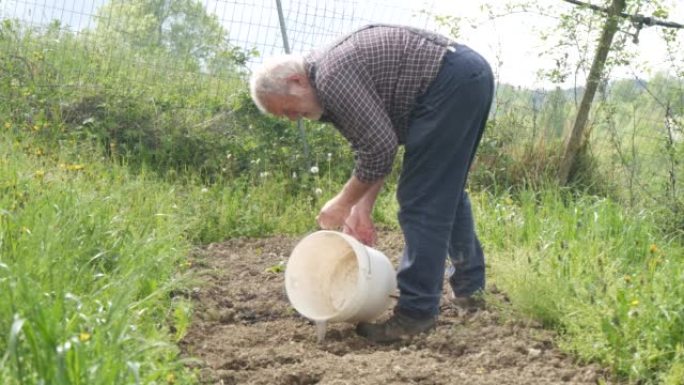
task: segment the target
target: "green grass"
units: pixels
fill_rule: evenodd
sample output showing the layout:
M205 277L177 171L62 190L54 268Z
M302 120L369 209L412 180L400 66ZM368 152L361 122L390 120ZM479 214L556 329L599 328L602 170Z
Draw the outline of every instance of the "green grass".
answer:
M27 156L12 142L4 139L0 144L0 152L3 163L0 174L0 328L3 334L0 345L0 382L4 384L91 384L148 383L172 376L182 379L188 376L175 360L178 351L167 335L173 304L166 294L177 283L176 274L181 271L191 245L182 235L187 230L174 207L178 202L173 186L152 181L144 175L132 176L123 168L89 159L57 159L53 161Z
M0 379L3 384L100 384L165 382L194 383L194 374L183 367L176 344L190 325L191 302L169 294L174 288L183 287L189 249L197 245L239 236L300 235L315 229L315 212L341 185L326 174L307 173L294 176L277 169L267 173L262 169L237 178L216 180L210 183L192 173L164 177L143 167L133 173L130 167L99 156L101 150L75 142L47 151L43 141L34 141L24 131L8 131L0 146L0 312L0 352ZM566 192L550 185L534 191L522 189L513 194L471 191L480 234L488 255L491 280L510 297L516 310L560 332L559 345L583 360L601 362L632 382L680 384L684 367L683 337L684 273L681 245L663 236L652 213L631 211L609 199ZM380 197L374 217L379 225L396 229L394 187L391 183Z
M632 213L610 200L588 196L572 196L551 186L537 192L523 192L513 197L507 196L496 197L485 194L476 195L480 231L490 259L489 264L494 283L508 295L517 310L561 332L560 346L585 360L602 362L624 378L641 383L682 384L684 325L684 263L681 259L684 250L681 246L662 237L654 224L655 219L645 211Z
M166 383L168 378L178 383L192 383L193 374L181 365L175 344L189 326L190 303L180 298L171 299L169 293L182 284L191 245L240 236L261 236L273 233L303 233L314 228L313 211L323 197L314 190L303 190L298 194L289 193L292 181L282 176L273 175L252 181L246 178L205 186L190 177L171 183L144 169L133 175L127 167L93 156L77 155L100 153L94 148L67 146L49 155L35 156L37 145L30 140L10 135L0 142L0 307L0 384L85 384ZM312 176L311 186L325 183Z

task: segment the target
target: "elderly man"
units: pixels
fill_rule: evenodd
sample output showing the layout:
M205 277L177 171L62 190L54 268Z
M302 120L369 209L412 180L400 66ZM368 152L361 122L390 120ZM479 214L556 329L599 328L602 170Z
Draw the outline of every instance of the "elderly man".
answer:
M405 247L398 272L399 298L392 316L381 324L361 323L356 328L358 334L376 342L389 342L431 330L435 325L438 314L447 254L451 261L449 283L459 304L473 304L477 295L485 286L484 254L475 232L470 202L464 188L469 169L486 123L493 93L493 79L490 67L482 57L468 47L431 32L403 26L369 25L343 37L329 46L305 56L289 55L268 60L252 75L250 87L253 100L262 111L294 120L302 117L332 123L350 143L356 155L355 168L351 177L339 193L322 207L317 218L320 228L341 229L367 244L374 244L376 235L371 216L373 207L384 180L390 171L399 145L406 146L397 194L400 209L398 217L405 239Z

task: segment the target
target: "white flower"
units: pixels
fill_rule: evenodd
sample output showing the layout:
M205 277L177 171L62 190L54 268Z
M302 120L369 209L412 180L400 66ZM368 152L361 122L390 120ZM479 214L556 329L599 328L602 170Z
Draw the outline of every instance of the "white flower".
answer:
M201 189L201 193L206 193L208 192L208 188L204 187Z
M64 354L69 351L72 347L72 346L80 344L79 343L79 339L77 336L73 336L67 340L62 344L58 345L56 348L57 353L61 355Z
M62 344L58 345L56 348L57 353L59 354L63 354L69 350L70 350L71 346L71 342L67 340L67 341Z
M310 172L313 174L317 174L319 172L319 168L317 166L313 166L312 168L311 166Z
M322 195L323 191L321 188L316 188L314 191L315 195L318 196Z
M267 178L270 174L270 172L266 171L264 172L262 172L258 175L260 175L260 178Z
M295 172L292 173L292 178L295 179L297 179L297 173Z

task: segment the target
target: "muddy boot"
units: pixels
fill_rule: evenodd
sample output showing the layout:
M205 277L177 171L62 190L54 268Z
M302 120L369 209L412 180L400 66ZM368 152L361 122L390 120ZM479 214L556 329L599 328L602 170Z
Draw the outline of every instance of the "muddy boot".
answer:
M383 322L375 324L360 322L356 328L356 333L361 336L373 342L380 343L386 343L398 341L406 337L410 337L424 332L428 332L436 326L436 317L432 317L424 319L416 319L401 313L395 310L393 315L387 320Z
M451 301L452 304L459 308L469 312L474 312L485 309L485 300L481 294L475 294L470 296L452 296Z

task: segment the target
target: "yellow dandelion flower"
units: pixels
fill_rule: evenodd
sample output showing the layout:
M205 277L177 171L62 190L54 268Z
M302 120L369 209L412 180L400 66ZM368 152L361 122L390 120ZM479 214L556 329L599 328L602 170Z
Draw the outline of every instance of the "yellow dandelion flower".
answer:
M649 250L650 254L651 252L652 254L657 252L658 250L658 248L656 244L651 244Z
M41 169L40 170L36 170L34 173L34 177L39 178L39 179L44 177L45 173L45 171Z
M79 340L82 342L86 342L90 340L91 336L92 335L86 332L81 332L79 336Z
M635 299L631 301L630 304L633 307L635 307L639 305L639 300L637 299Z
M174 374L172 373L168 373L166 377L166 380L168 384L174 384L176 382L176 378Z
M5 129L10 129L12 126L13 125L9 122L5 122L4 125Z

